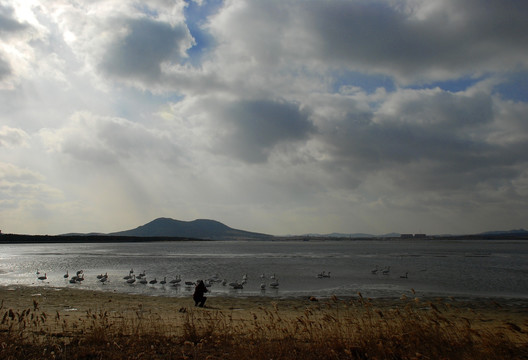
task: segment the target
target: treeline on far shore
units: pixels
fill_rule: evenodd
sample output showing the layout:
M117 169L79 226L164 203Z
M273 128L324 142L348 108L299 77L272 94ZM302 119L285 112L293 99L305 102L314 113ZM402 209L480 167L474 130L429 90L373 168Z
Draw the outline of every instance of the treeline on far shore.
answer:
M183 237L165 237L161 236L151 237L119 236L107 235L32 235L10 234L0 234L0 244L22 244L26 243L30 244L35 243L115 243L138 242L149 242L172 241L205 241L204 239L200 239Z
M0 244L19 244L58 243L117 243L140 242L166 242L189 241L239 240L256 240L242 237L236 238L229 238L210 239L186 237L162 236L150 236L146 237L97 234L54 235L35 235L13 234L4 234L0 233ZM528 240L528 233L515 233L513 234L495 234L455 235L429 236L415 240L419 241L438 240ZM340 240L383 240L390 241L407 240L399 237L365 237L360 238L350 237L289 236L283 237L271 237L268 241L311 241Z

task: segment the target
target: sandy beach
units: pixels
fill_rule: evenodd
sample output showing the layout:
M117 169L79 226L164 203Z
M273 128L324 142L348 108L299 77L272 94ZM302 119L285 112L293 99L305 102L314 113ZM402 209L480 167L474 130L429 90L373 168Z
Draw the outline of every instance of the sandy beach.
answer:
M67 321L77 321L86 317L88 312L106 312L123 316L137 316L138 312L153 318L158 318L168 323L180 321L183 314L191 310L198 314L217 312L228 314L231 318L243 321L251 318L255 315L267 311L278 311L286 317L294 317L302 315L307 309L324 309L352 304L360 300L359 296L332 298L316 298L312 297L282 298L252 296L248 297L209 296L205 308L196 308L190 296L185 298L177 297L135 295L112 292L96 291L68 288L12 286L0 287L0 299L3 309L12 309L20 311L38 306L39 310L53 316L58 316ZM470 299L440 298L422 299L409 297L397 299L366 299L374 308L382 311L404 307L410 303L419 308L427 308L432 304L440 303L448 306L443 309L448 313L456 312L458 317L470 319L477 326L500 326L511 322L528 330L528 299Z
M372 342L364 337L376 338L381 345L394 333L412 332L417 325L441 334L429 334L434 340L442 334L463 333L480 337L484 334L494 339L507 339L516 350L520 346L522 356L528 354L528 299L462 299L446 298L424 299L412 298L390 299L364 299L358 295L345 298L286 298L209 296L205 308L196 308L191 298L137 295L66 288L11 286L0 287L0 316L3 316L1 333L13 339L27 339L30 332L35 345L59 341L55 347L66 355L66 349L73 343L81 344L79 337L99 340L108 347L111 342L122 348L119 341L130 341L130 336L165 338L170 347L179 346L185 351L190 345L196 356L189 358L204 358L224 352L226 338L232 341L238 337L247 339L230 346L232 358L245 358L232 349L249 339L256 345L254 352L265 340L269 346L296 338L298 342L288 343L298 349L299 343L305 348L317 343L317 349L325 349L326 342L336 343L336 337L341 343L336 350L348 354L358 346L349 344ZM215 342L213 353L210 349L198 355L196 345L205 342ZM172 354L173 349L162 351L151 346L149 351ZM389 341L406 341L402 335ZM102 358L118 358L105 353ZM285 354L278 358L297 358ZM14 350L12 359L21 355ZM343 358L362 358L357 356L348 355ZM10 358L7 348L4 358ZM181 358L173 355L162 358ZM89 354L94 351L91 344ZM312 348L308 353L315 353Z

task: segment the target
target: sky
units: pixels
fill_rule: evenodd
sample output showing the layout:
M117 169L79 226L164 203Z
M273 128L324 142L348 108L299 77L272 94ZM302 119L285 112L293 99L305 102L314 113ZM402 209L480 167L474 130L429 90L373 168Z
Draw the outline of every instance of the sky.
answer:
M162 216L180 220L213 219L238 229L277 235L316 233L389 233L466 234L528 227L528 2L523 0L187 0L35 0L13 1L0 0L0 228L4 233L55 234L74 232L112 232L134 228Z

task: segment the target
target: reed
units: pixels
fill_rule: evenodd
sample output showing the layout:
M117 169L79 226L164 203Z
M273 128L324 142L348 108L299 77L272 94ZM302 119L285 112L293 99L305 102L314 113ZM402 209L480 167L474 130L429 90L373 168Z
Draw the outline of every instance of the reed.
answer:
M207 309L182 308L170 320L139 308L133 313L108 312L103 309L88 311L76 321L65 320L58 311L54 316L41 311L37 302L25 310L6 309L0 304L0 358L7 359L255 359L408 359L528 359L527 324L505 323L488 326L473 323L461 310L444 301L421 301L417 299L405 299L391 307L381 307L360 295L355 299L342 300L334 297L328 301L312 303L299 312L283 311L279 303L269 308L261 307L245 319L234 318L233 312Z

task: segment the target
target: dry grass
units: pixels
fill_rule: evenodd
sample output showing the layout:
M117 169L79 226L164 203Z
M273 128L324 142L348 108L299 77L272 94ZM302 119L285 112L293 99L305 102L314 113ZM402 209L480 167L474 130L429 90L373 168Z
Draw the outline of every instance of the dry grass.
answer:
M336 298L326 302L313 302L302 312L283 312L277 304L272 308L261 308L246 319L233 318L233 313L208 309L181 308L178 314L171 321L139 310L132 314L110 313L102 310L88 311L76 321L65 321L59 313L47 314L41 311L37 302L31 307L21 311L0 307L0 359L261 359L483 359L528 359L527 325L508 322L488 326L484 323L475 324L461 312L445 301L423 302L416 300L405 300L391 308L375 306L372 301L359 297L352 300L342 301Z

